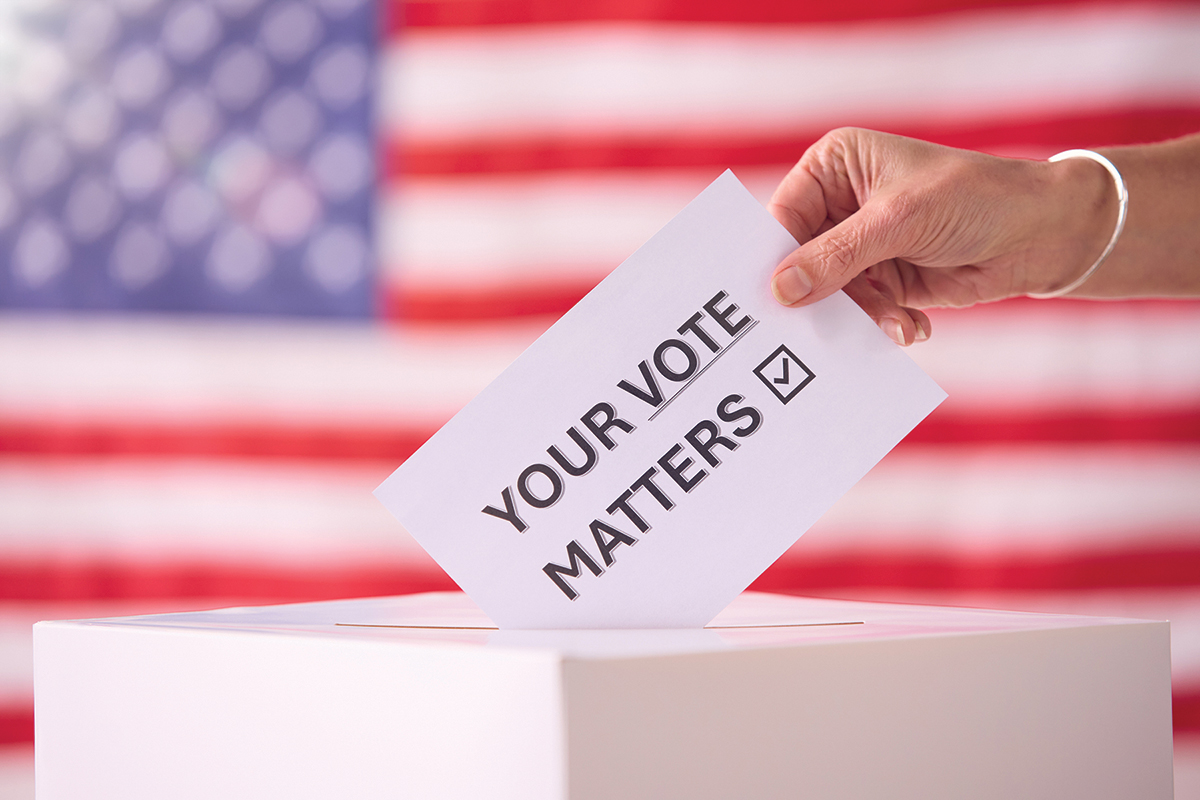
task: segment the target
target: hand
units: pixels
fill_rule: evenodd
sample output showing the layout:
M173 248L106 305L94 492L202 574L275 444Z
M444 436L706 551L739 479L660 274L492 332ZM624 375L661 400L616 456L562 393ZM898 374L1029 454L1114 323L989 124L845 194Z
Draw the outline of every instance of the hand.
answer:
M1054 163L1001 158L866 130L839 128L812 146L776 189L768 209L802 244L776 268L771 285L778 301L791 307L815 302L843 288L895 342L905 345L930 337L930 320L920 309L935 306L964 306L1063 287L1084 271L1103 250L1116 216L1116 191L1103 167L1087 160L1066 160Z

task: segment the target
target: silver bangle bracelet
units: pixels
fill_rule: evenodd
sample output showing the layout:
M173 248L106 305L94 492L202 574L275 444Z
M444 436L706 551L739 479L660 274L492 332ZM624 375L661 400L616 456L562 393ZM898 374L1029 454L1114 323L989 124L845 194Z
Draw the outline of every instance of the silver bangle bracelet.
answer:
M1046 293L1030 293L1026 296L1037 299L1049 299L1063 296L1077 289L1090 278L1113 251L1123 231L1126 219L1128 206L1128 190L1122 175L1109 159L1093 151L1082 149L1070 149L1050 157L1048 161L1052 163L1072 158L1083 158L1095 161L1103 166L1113 178L1118 194L1118 215L1115 227L1108 244L1094 263L1078 278L1060 289Z

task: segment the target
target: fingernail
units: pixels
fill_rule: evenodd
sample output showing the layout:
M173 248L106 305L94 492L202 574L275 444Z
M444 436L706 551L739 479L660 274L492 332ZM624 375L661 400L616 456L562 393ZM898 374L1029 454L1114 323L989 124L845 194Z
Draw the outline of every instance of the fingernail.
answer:
M919 320L913 320L916 328L915 341L924 341L929 339L929 333Z
M784 305L792 305L802 300L811 293L813 286L808 276L797 267L793 266L776 275L772 283L772 288L775 298Z
M905 339L903 328L899 321L890 318L884 320L881 324L882 329L886 335L898 344L904 346L908 344Z

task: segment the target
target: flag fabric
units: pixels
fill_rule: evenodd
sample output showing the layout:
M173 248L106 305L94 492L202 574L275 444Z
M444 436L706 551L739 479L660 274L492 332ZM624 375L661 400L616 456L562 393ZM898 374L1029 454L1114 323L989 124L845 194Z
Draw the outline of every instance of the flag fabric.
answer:
M843 3L640 0L420 0L377 6L361 0L89 0L77 3L25 0L4 11L0 40L0 795L27 787L32 723L30 625L34 620L447 589L454 586L369 492L567 308L729 166L764 202L789 166L827 129L854 124L1009 156L1043 158L1062 149L1154 141L1200 130L1200 3L864 0ZM909 352L951 396L754 585L794 593L1171 619L1179 797L1200 796L1200 302L1013 300L980 308L932 311L934 337Z

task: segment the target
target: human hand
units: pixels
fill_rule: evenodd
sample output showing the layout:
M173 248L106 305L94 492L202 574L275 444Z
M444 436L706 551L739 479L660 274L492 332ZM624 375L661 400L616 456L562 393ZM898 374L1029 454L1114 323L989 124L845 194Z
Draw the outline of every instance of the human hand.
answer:
M1070 160L1053 163L995 157L862 129L838 129L814 144L781 183L767 208L802 244L777 266L771 286L779 302L793 307L815 302L842 288L900 345L926 339L932 333L929 318L919 309L937 306L961 306L1053 290L1068 284L1091 264L1105 245L1116 215L1115 191L1106 172L1092 161Z

